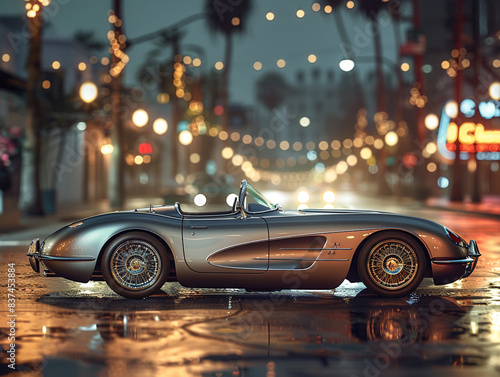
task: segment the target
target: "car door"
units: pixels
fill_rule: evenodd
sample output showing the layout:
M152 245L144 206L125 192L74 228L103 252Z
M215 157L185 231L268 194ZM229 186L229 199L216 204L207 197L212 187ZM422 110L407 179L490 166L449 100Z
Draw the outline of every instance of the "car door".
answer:
M183 240L184 254L187 265L196 272L209 273L239 273L256 274L263 273L268 270L268 229L265 220L257 216L249 216L244 219L237 215L222 215L183 216Z

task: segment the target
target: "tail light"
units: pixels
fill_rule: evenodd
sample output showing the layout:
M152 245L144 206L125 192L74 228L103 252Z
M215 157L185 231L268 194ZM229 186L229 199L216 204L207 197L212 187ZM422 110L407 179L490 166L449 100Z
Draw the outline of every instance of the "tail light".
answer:
M466 244L466 242L458 235L449 229L447 228L445 228L447 234L450 239L456 244L460 246L465 246Z

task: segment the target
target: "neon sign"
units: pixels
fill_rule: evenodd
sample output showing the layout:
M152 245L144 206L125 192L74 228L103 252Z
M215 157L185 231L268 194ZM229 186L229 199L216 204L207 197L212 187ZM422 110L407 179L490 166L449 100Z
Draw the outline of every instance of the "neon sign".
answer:
M445 105L442 112L440 121L437 142L438 150L443 157L449 160L455 160L457 145L456 141L458 140L460 159L465 160L469 159L469 153L475 153L478 160L500 160L500 130L486 130L484 124L488 123L490 119L496 118L500 118L500 102L494 101L480 102L478 106L471 99L465 99L460 105L460 111L465 118L470 118L474 117L474 121L469 119L459 125L448 116L445 111Z

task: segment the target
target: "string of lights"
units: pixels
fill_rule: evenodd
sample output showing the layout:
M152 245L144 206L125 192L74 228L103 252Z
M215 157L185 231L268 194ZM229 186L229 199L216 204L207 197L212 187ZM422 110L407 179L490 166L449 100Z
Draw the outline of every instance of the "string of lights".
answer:
M115 26L115 30L109 30L107 36L111 46L109 49L110 54L114 55L117 59L117 62L112 64L109 72L111 76L118 77L125 67L130 60L128 55L124 52L126 45L126 36L119 30L122 24L122 20L115 15L113 10L108 11L108 22Z

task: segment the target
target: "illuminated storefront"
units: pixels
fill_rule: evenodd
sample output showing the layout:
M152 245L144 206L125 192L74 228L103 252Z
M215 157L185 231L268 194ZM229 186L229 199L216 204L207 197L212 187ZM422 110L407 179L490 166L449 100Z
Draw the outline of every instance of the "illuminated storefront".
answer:
M493 161L500 160L500 102L491 100L477 104L473 101L469 99L465 99L456 110L456 114L450 113L449 109L453 103L452 100L448 102L443 109L440 121L437 142L438 149L441 155L450 163L455 160L457 145L460 152L460 159L465 160L469 159L469 153L475 153L477 160L488 160ZM461 122L456 120L461 118Z

